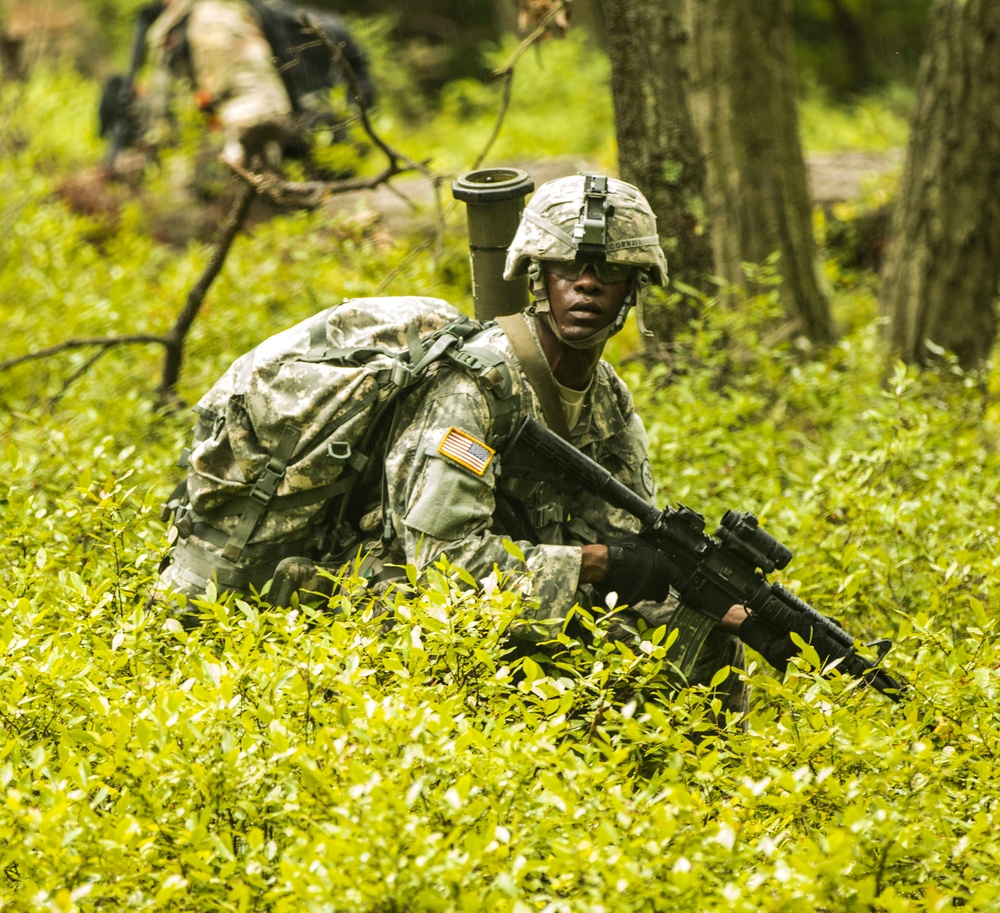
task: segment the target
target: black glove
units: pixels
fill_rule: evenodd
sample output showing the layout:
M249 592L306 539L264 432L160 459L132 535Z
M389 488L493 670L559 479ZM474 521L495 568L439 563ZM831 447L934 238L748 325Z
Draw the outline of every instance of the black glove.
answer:
M607 545L609 556L609 566L604 578L594 586L603 597L612 591L616 592L619 604L632 605L643 600L663 601L669 596L671 565L655 547L639 536L633 535L610 541Z
M790 658L799 654L799 648L792 640L789 634L777 631L771 627L758 616L751 613L740 625L738 636L743 643L762 655L778 672L784 672ZM833 659L845 655L845 649L819 627L814 628L804 625L802 630L796 632L816 650L823 665Z

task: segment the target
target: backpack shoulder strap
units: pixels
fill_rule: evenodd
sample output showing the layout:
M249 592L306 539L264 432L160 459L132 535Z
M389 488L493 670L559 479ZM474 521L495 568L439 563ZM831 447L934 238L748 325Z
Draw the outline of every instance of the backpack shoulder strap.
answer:
M474 337L468 340L469 344L450 349L446 354L448 360L466 373L474 377L482 388L488 393L487 401L493 423L494 434L498 440L506 441L513 430L515 418L520 411L520 396L514 387L510 359L502 353L491 348L477 345Z
M545 420L549 427L565 440L569 440L570 433L563 406L554 382L549 364L537 341L528 328L520 314L497 317L497 322L508 338L527 379L539 398Z
M284 427L278 442L265 469L256 481L249 496L249 502L223 551L223 557L230 561L237 562L243 551L267 510L274 496L297 446L302 430L299 426L289 422Z

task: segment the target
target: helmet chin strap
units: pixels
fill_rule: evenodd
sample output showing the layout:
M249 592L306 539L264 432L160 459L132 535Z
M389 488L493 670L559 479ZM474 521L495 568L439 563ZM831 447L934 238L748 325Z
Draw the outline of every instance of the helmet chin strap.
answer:
M647 337L652 337L656 334L646 326L644 315L645 292L650 283L650 277L645 271L639 271L630 291L630 298L634 301L636 312L636 317L638 328L642 336Z
M563 334L552 315L545 278L538 260L532 260L528 269L528 273L533 301L526 310L530 315L540 315L558 339L565 345L576 350L588 350L603 347L609 338L619 332L623 327L631 309L640 299L640 288L648 281L643 273L639 272L631 284L630 289L614 322L594 335L582 340L569 339ZM641 318L641 309L637 309L640 328L644 335L650 335Z

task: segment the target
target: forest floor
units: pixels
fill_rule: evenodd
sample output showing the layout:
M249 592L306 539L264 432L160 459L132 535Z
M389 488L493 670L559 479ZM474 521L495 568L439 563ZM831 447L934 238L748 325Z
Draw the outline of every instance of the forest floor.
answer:
M217 183L214 193L205 194L197 186L199 169L188 163L166 183L170 190L166 196L156 196L144 189L135 190L114 182L110 185L97 165L68 176L60 185L59 194L75 211L107 219L110 227L117 225L123 203L137 193L142 202L150 234L162 242L183 247L193 240L212 241L224 220L236 190L233 183L219 196ZM335 196L325 205L331 212L348 214L386 236L424 232L438 217L432 182L422 174L402 174L378 188ZM898 173L902 166L903 149L880 152L838 152L816 153L806 156L810 189L814 204L826 207L835 203L862 198L868 185ZM584 158L563 157L499 163L491 163L491 167L507 167L523 169L533 178L536 188L551 179L584 171L600 170ZM250 223L269 218L276 210L272 207L257 205ZM453 200L448 184L439 190L443 207Z
M868 184L900 170L903 162L903 149L895 149L882 152L853 151L814 153L806 156L811 197L816 206L857 199L863 195ZM424 176L404 175L374 190L351 193L336 197L328 205L337 211L370 211L387 231L393 232L412 228L414 218L433 209L433 191L430 183ZM579 158L568 157L502 163L501 167L520 168L532 176L536 187L549 180L582 171L595 170L594 164ZM451 199L450 189L445 188L442 195L444 203Z
M851 151L814 153L807 155L807 165L810 190L814 203L823 204L855 199L862 196L869 182L901 171L904 157L903 148L877 152L865 151Z

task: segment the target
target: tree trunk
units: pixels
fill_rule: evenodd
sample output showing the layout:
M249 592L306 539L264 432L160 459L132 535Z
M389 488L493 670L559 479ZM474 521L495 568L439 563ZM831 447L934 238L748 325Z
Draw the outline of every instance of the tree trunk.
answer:
M861 23L853 14L844 0L830 0L834 21L839 31L852 76L850 89L854 92L860 93L874 86L874 80L863 29Z
M705 164L697 139L687 97L687 78L683 58L682 0L602 0L611 66L620 177L641 188L657 216L658 228L672 278L709 293L716 289L707 280L713 270L712 251L707 227L704 196ZM670 339L682 314L658 307L647 314L648 323L662 342Z
M734 284L745 284L742 262L762 263L776 252L780 254L777 266L783 280L778 288L783 306L802 334L815 343L825 343L835 336L828 304L819 287L816 269L816 249L804 159L799 136L790 0L686 0L694 50L692 109L707 159L707 199L716 273Z
M918 81L917 101L901 187L893 219L890 247L883 275L881 304L890 319L890 340L907 362L925 363L933 356L928 341L955 353L963 367L973 367L989 355L998 327L994 308L1000 280L1000 5L994 0L937 0L932 9L929 34Z

